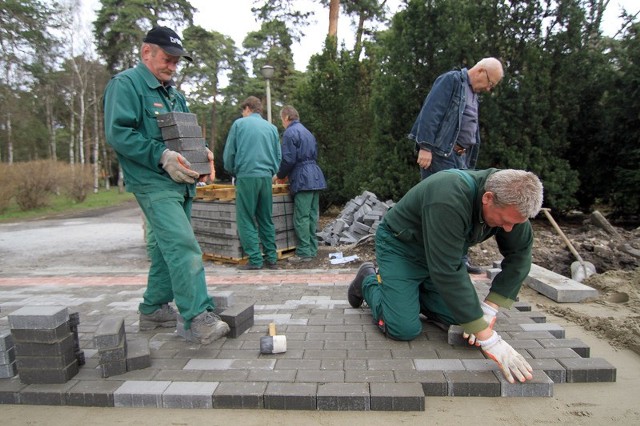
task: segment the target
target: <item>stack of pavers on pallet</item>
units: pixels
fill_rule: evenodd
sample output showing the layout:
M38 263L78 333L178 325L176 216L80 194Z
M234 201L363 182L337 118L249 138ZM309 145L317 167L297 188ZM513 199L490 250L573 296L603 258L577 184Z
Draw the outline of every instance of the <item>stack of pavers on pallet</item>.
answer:
M0 332L0 378L9 378L14 377L17 373L17 368L15 356L15 346L10 330L5 330Z
M103 378L126 373L126 372L145 368L151 366L151 361L150 352L147 341L138 339L127 342L123 317L113 316L103 318L94 335L94 342L95 346L98 351L99 361L99 367Z
M199 198L193 203L191 215L192 224L195 235L205 256L215 260L238 262L248 258L242 247L237 232L235 192L235 187L228 185L213 185L213 189L206 187L198 187ZM294 204L287 185L286 191L273 194L272 216L276 232L276 248L280 251L286 251L294 249L297 243L293 221ZM216 197L216 191L227 194L223 197Z
M364 191L362 194L349 201L339 215L336 220L325 226L317 235L319 242L331 246L354 244L367 236L374 235L380 222L385 214L395 204L391 201L384 202L377 199L376 195L368 191Z
M79 320L77 313L73 314L71 319L67 308L59 306L25 306L8 315L11 334L15 345L17 369L21 382L28 384L56 384L65 383L77 374L80 366L84 361L84 354L79 348L77 332L77 327Z
M207 175L211 173L206 146L201 127L197 123L197 116L191 113L171 112L157 116L158 127L160 127L164 141L168 149L178 152L189 161L191 169L197 172L201 175Z

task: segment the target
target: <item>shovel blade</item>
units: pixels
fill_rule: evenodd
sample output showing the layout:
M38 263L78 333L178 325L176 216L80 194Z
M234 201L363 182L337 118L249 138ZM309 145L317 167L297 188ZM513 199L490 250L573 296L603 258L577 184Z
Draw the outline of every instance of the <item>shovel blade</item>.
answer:
M571 269L572 279L578 282L581 282L592 275L596 274L596 269L594 265L590 262L582 262L576 261L571 264Z

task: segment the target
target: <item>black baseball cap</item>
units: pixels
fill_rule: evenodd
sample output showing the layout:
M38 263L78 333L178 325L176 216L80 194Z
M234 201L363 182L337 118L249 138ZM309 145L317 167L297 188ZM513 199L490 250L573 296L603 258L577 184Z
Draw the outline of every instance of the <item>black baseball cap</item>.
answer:
M171 29L167 27L158 26L151 29L144 38L143 42L148 43L155 44L162 48L163 51L170 55L183 57L190 62L193 62L191 56L183 49L180 37Z

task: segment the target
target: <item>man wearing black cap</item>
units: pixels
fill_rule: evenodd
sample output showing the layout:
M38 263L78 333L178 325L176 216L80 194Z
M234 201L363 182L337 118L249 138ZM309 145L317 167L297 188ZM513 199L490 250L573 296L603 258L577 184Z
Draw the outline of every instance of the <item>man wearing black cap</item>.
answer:
M151 330L157 327L176 327L177 314L169 304L173 299L184 322L184 334L188 340L203 344L207 344L227 334L230 327L213 313L215 306L207 291L201 251L190 223L191 206L196 193L195 183L200 174L188 168L189 164L183 156L166 148L157 121L158 115L170 112L189 112L184 95L177 91L172 79L181 56L192 62L192 59L183 49L180 37L168 27L156 27L148 32L140 49L141 61L137 66L114 76L105 89L104 102L105 133L107 141L114 149L124 173L127 190L134 194L147 220L147 249L151 262L146 290L140 305L140 330ZM213 155L209 152L211 167L210 179L214 178Z

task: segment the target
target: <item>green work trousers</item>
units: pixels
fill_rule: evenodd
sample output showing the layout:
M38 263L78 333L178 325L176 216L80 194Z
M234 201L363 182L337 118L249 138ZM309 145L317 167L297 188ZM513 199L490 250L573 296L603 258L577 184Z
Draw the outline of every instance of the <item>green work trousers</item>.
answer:
M422 333L422 323L419 316L420 312L427 313L430 318L449 324L456 324L450 311L430 279L428 267L426 263L424 249L421 242L407 242L397 239L383 222L376 232L376 259L379 269L380 283L375 275L367 276L362 285L363 296L370 308L375 322L383 320L386 333L392 338L405 341L414 339Z
M263 259L260 247L261 243L268 263L276 263L277 259L275 236L275 228L272 218L273 199L272 194L272 182L271 177L244 177L236 179L236 219L239 239L243 249L248 255L250 265L263 266Z
M294 199L294 228L298 240L296 250L296 255L300 257L316 257L318 249L318 243L316 235L317 224L319 216L319 191L302 191L295 194Z
M204 268L202 258L202 252L196 239L190 222L191 208L193 199L184 194L169 190L150 193L136 193L136 198L147 220L147 252L151 263L148 275L147 287L138 310L144 314L151 314L163 305L174 300L180 313L185 320L185 326L189 327L192 319L206 310L213 311L216 307L207 292Z

